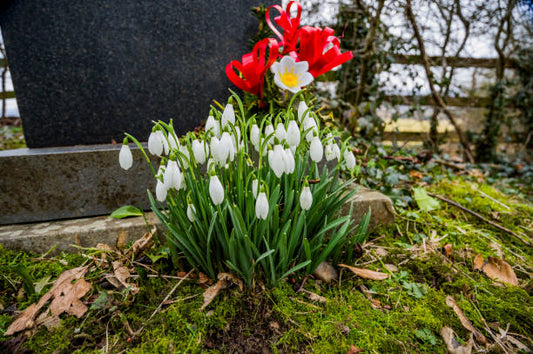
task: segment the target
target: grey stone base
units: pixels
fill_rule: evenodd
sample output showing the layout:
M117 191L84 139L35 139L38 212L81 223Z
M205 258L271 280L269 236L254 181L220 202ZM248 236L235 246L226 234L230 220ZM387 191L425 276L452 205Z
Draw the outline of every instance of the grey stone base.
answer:
M0 226L0 244L9 249L26 250L41 254L46 252L56 245L52 253L56 254L61 251L75 252L76 248L72 246L93 247L100 243L105 243L114 246L119 233L126 233L128 241L133 241L139 238L149 229L143 217L137 217L118 220L105 216L96 217L38 223ZM359 190L345 207L343 212L348 214L352 202L353 204L352 216L354 221L358 223L371 206L372 214L370 229L380 224L386 224L394 222L394 212L391 201L388 197L378 192L353 185ZM161 225L153 213L147 213L146 218L150 222L161 228Z

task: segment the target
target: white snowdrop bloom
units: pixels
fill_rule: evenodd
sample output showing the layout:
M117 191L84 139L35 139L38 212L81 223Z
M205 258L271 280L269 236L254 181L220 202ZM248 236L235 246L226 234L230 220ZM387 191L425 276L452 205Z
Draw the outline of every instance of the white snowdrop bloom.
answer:
M307 113L309 107L307 105L304 101L300 101L299 103L298 110L298 121L302 124L309 115L308 111Z
M340 160L340 158L341 152L339 147L337 143L335 141L332 145L333 154L334 154L336 159L339 160Z
M156 197L159 202L163 202L166 200L167 192L168 192L166 187L164 183L159 179L158 178L156 185Z
M274 149L268 151L268 158L269 164L275 175L279 178L280 178L285 171L284 151L281 145L274 145Z
M310 146L310 156L312 160L316 162L320 162L322 159L324 151L320 138L319 138L315 136L312 140Z
M327 144L324 149L324 153L325 155L326 161L330 161L336 158L335 153L333 150L333 144Z
M286 148L284 151L284 159L285 169L285 173L290 174L294 172L295 166L295 159L293 154L290 148Z
M273 133L274 133L274 128L272 124L270 124L265 127L265 138L266 138ZM274 139L273 136L269 138L268 143L271 144L272 144Z
M258 191L258 182L260 182L256 179L255 178L252 182L252 191L254 198L257 197Z
M313 199L311 191L309 186L307 185L303 187L300 197L300 205L303 210L309 210L312 205Z
M179 139L178 139L174 133L170 133L168 137L169 141L169 145L171 149L179 149L180 147Z
M350 170L351 170L355 167L356 163L356 161L355 157L353 153L350 149L347 148L344 152L343 156L346 164L346 167Z
M224 190L222 185L218 177L218 176L215 175L210 177L209 189L209 193L212 201L214 205L218 205L222 203L224 199Z
M228 151L228 156L230 161L233 161L235 156L236 150L234 146L234 142L232 137L228 132L224 132L221 137L220 142L222 148ZM227 161L224 158L223 162Z
M221 118L221 123L222 129L226 127L227 123L229 122L233 125L235 125L235 115L233 105L228 103L226 105Z
M192 148L194 158L198 164L202 164L205 163L208 153L208 151L206 155L207 144L205 147L203 143L203 142L197 139L193 140L191 148Z
M162 176L164 172L165 168L163 163L162 162L159 166L159 167L155 176L156 177Z
M306 135L306 139L309 143L314 138L312 137L318 136L318 129L317 124L314 118L309 117L303 122L304 131L308 131Z
M254 146L257 152L259 150L260 136L260 130L257 124L253 124L251 128L250 135L250 140L253 146Z
M133 161L133 157L129 146L126 142L126 144L123 144L119 153L119 163L121 167L125 170L127 170L132 167Z
M188 204L186 213L188 218L190 222L194 222L195 221L195 217L196 211L195 206L192 204Z
M211 139L210 148L214 161L220 164L225 164L226 161L229 155L230 151L231 140L230 139L229 145L224 141L222 141L223 137L222 136L220 140L216 137L212 137Z
M271 70L274 74L274 81L276 85L282 89L288 90L293 93L296 93L302 89L302 87L309 85L314 79L312 75L308 71L309 66L307 61L295 62L294 58L285 55L279 62L275 62L271 67Z
M168 155L170 151L170 147L167 139L167 135L165 132L161 131L160 130L160 135L163 146L163 151L164 155Z
M212 131L215 136L220 137L221 131L220 124L213 116L209 116L205 124L205 132Z
M293 155L294 156L296 152L297 146L290 146L290 149Z
M276 127L275 135L280 142L283 142L285 139L286 141L287 133L283 124L282 123L278 123Z
M295 120L291 120L288 125L287 132L287 141L290 146L298 146L300 143L301 136L299 127Z
M188 161L190 160L190 156L188 148L186 145L180 145L179 150L184 156L180 156L183 169L187 169L189 166L189 165Z
M164 137L162 132L160 131L162 130L155 130L157 131L152 131L148 139L148 148L150 153L157 156L161 156L163 152L164 148L163 141Z
M257 218L260 219L266 220L268 215L269 207L269 205L267 197L265 193L266 192L260 192L258 196L256 202L255 209Z
M176 161L169 160L166 167L163 179L165 187L167 190L171 188L178 190L182 188L183 182L183 175Z

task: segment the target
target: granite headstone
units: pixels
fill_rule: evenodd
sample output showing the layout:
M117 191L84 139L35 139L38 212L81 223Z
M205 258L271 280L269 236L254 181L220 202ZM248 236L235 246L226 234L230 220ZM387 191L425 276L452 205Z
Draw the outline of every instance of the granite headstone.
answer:
M269 5L276 1L246 0L219 1L215 0L111 0L9 0L0 6L0 20L21 118L28 147L43 147L108 143L122 140L125 130L143 140L149 135L152 120L174 118L177 132L185 132L193 128L206 118L213 99L224 101L228 96L230 83L224 72L225 65L248 51L248 40L257 28L257 21L251 13L251 8L262 3Z

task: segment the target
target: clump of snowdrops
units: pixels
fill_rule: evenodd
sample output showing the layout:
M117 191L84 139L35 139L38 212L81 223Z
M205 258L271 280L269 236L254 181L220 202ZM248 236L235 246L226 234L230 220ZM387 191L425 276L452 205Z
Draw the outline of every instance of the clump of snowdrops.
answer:
M272 287L292 273L300 270L310 273L322 262L351 259L355 244L365 235L368 219L357 228L351 222L350 216L340 216L339 211L355 191L346 189L352 181L340 182L339 173L341 167L350 170L356 165L353 153L343 144L341 148L334 137L321 129L315 114L304 101L300 101L297 109L292 108L300 95L294 95L287 109L273 115L249 116L238 96L234 94L227 105L221 110L213 108L206 122L205 132L189 132L180 140L171 123L156 122L148 141L148 152L160 157L160 166L156 171L142 145L128 133L119 157L122 168L131 168L131 153L127 144L129 138L137 144L152 167L157 182L154 196L148 191L153 210L167 230L167 240L174 260L182 253L189 265L215 279L219 272L237 273L250 288L258 281ZM318 163L323 160L336 161L335 167L330 171L325 167L319 170Z

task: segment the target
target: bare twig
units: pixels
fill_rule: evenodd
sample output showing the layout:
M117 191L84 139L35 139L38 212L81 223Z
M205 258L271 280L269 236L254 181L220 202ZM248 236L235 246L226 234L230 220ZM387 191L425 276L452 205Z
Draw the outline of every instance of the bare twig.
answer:
M489 224L494 227L511 235L517 238L525 244L529 246L532 244L511 230L503 226L493 222L487 219L481 215L455 202L439 195L428 192L428 195L437 198L470 214Z

